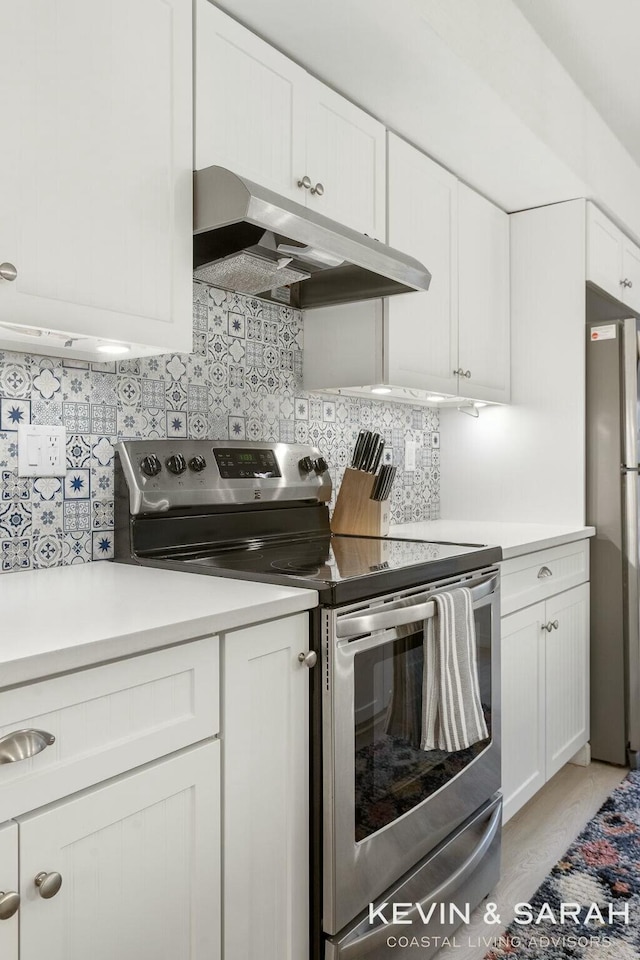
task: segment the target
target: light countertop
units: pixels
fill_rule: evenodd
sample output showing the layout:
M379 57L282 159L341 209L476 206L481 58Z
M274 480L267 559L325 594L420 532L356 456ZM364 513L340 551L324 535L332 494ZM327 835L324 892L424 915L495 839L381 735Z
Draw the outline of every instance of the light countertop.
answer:
M508 559L536 551L595 536L595 528L591 526L580 527L571 525L519 523L482 521L459 521L443 520L392 524L389 533L391 537L501 546L503 551L503 558Z
M100 561L80 565L0 575L0 686L4 687L191 639L310 609L318 604L316 591Z

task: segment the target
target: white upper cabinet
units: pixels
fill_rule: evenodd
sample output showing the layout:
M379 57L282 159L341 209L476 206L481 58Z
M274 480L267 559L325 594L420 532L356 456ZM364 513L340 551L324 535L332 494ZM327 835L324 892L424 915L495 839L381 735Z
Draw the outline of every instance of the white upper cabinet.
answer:
M13 5L0 30L0 91L3 109L0 162L0 261L16 266L16 280L0 280L0 322L67 333L78 337L125 341L151 349L132 350L132 354L157 352L161 349L191 349L192 203L192 41L190 0L55 0L31 0ZM63 355L96 357L94 340L78 340L71 351L60 348ZM29 350L56 352L53 345L35 340ZM1 329L0 346L7 346L12 335Z
M597 207L590 203L587 206L587 280L600 288L617 300L631 307L633 311L640 313L640 248L625 236Z
M458 352L457 298L458 200L456 178L403 140L389 134L388 175L389 208L388 239L390 245L416 258L430 270L432 278L428 292L403 294L387 299L387 315L389 347L388 380L394 385L457 393L456 369Z
M510 301L509 264L509 218L506 214L474 191L459 182L458 187L458 307L459 365L460 371L458 393L483 401L508 401L510 393Z
M306 153L303 132L306 123L304 101L306 74L301 68L240 25L206 0L198 0L195 9L195 49L196 53L195 88L195 168L200 169L213 165L222 166L294 200L303 202L304 190L296 184L305 175Z
M206 0L196 0L195 147L196 170L218 164L361 232L383 240L385 233L385 129L383 125L320 82L275 49L251 33Z

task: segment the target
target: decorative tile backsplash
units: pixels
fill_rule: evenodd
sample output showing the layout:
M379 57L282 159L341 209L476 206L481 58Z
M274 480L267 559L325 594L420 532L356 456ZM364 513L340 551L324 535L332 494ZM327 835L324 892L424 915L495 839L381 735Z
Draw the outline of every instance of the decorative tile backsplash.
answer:
M438 411L426 407L303 392L302 385L303 320L301 313L290 308L226 293L196 282L194 286L194 353L94 364L0 351L0 571L5 572L106 559L113 555L113 444L120 438L198 438L306 442L318 445L327 459L337 488L361 427L382 433L398 472L391 501L394 521L436 519L439 511L439 450L431 448L430 434L439 429ZM64 478L19 479L17 471L17 425L27 423L65 425L67 429L67 472ZM408 437L418 442L415 472L404 472L404 444Z

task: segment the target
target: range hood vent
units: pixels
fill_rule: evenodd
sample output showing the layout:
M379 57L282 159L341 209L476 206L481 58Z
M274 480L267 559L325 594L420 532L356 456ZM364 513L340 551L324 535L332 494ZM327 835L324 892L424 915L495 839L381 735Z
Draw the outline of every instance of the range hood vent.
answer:
M194 173L194 277L224 289L281 302L290 298L291 304L305 309L359 301L419 290L427 290L431 279L429 271L416 260L368 237L360 234L221 167L213 166Z

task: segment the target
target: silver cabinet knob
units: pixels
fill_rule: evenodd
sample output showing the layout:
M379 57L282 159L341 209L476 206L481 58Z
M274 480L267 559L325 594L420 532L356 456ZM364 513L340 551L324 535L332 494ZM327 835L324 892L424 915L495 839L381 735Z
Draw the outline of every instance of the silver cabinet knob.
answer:
M325 189L322 183L318 182L311 190L311 194L314 194L320 196L324 196Z
M630 279L625 278L620 281L620 283L623 287L627 288L631 288L633 286L632 281L628 280ZM0 269L1 271L1 266Z
M35 886L37 887L40 897L44 899L49 899L55 896L59 891L62 885L62 877L60 873L54 872L49 873L41 872L34 879Z
M468 370L463 373L464 377L468 379L471 378L471 372L472 371Z
M0 264L0 278L9 281L14 281L17 277L17 270L14 264L8 262L4 262Z
M0 764L15 762L31 758L55 742L55 736L46 731L34 729L26 729L15 731L0 738Z
M308 176L304 176L304 177L296 182L299 188L311 189L312 185L312 181Z
M556 618L551 624L552 627L556 630L560 629L559 628L559 622Z
M20 905L20 894L14 891L4 893L0 891L0 920L7 920L14 916L18 910Z
M548 566L544 565L540 569L537 575L538 580L539 579L547 578L554 575Z
M299 662L305 666L310 669L316 665L317 661L317 655L314 651L310 651L305 654L301 652L298 656Z
M549 632L551 632L552 628L552 625L550 621L542 625L542 630Z
M461 367L457 369L453 370L453 375L456 376L464 376L464 372Z

